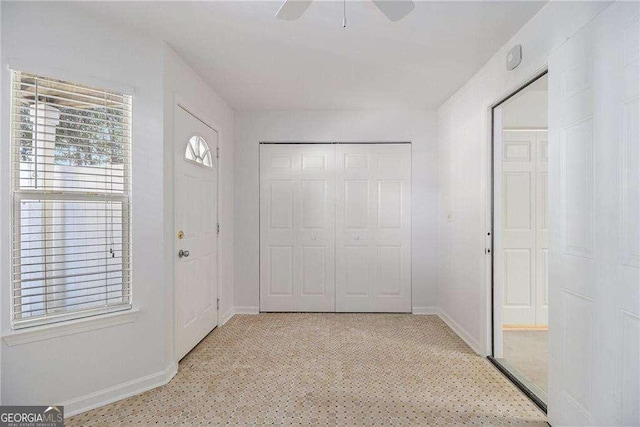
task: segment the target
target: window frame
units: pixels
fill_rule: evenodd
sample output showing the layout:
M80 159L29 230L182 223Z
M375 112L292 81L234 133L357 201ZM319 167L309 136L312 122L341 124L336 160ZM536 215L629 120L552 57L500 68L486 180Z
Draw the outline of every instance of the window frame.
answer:
M11 273L10 286L10 311L11 329L16 330L88 318L95 316L129 310L133 309L132 274L132 179L133 117L133 95L70 81L11 68L10 73L11 88L10 93L10 155L11 233L10 244L11 260L10 269ZM86 190L35 189L21 188L20 157L21 138L17 136L16 129L22 123L15 120L15 108L19 106L15 98L16 75L24 74L37 79L58 82L72 86L86 88L93 91L121 96L127 100L126 109L124 114L128 122L125 145L127 154L122 156L123 189L121 193ZM23 262L21 245L23 238L23 234L15 232L17 226L20 231L22 210L21 205L22 201L65 202L112 202L121 204L121 232L117 235L121 240L121 261L118 265L122 275L121 285L113 292L121 292L123 302L81 309L57 310L52 313L46 313L50 302L49 287L58 285L50 285L43 279L45 315L19 318L22 311L16 313L16 300L23 298L19 284L21 279ZM34 129L39 126L37 112L33 123ZM33 137L35 154L37 137L37 130ZM49 264L43 262L42 267L45 271ZM60 209L61 217L66 212ZM53 233L44 230L42 234ZM37 98L36 105L40 102Z

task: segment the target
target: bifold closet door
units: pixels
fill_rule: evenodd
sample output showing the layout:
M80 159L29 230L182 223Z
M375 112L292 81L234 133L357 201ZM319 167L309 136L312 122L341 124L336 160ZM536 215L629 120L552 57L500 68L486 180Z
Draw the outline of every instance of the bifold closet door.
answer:
M334 222L335 176L335 149L333 145L321 144L261 144L260 149L260 231L261 235L260 262L260 311L311 311L328 312L335 311L334 301L335 279L335 226Z
M340 144L336 148L336 312L411 312L411 149L410 144Z

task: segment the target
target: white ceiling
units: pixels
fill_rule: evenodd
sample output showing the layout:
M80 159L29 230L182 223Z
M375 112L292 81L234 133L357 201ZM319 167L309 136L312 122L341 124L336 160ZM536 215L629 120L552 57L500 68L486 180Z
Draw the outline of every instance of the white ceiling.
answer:
M390 23L370 1L347 0L347 29L342 28L342 2L316 0L298 22L281 21L273 17L281 2L263 1L164 2L82 2L82 7L91 14L153 37L166 40L205 81L236 110L348 110L371 109L417 109L438 107L467 80L543 6L545 2L535 1L438 2L418 1L412 14L397 23Z

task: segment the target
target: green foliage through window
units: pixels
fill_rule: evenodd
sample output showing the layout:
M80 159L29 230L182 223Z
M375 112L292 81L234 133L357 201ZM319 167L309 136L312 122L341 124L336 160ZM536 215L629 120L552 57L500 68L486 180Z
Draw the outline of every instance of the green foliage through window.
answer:
M55 163L60 165L79 166L97 166L122 164L125 156L123 152L125 141L124 114L121 110L104 107L80 110L71 108L59 107L60 113L60 124L56 127L55 146Z

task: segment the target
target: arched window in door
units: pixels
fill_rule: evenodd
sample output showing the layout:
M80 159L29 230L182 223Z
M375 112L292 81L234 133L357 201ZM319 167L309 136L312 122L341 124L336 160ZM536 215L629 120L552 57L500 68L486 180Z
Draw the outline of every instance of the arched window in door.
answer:
M185 154L185 158L188 160L207 167L212 168L213 166L211 153L208 145L206 141L201 136L195 135L190 138L186 148Z

